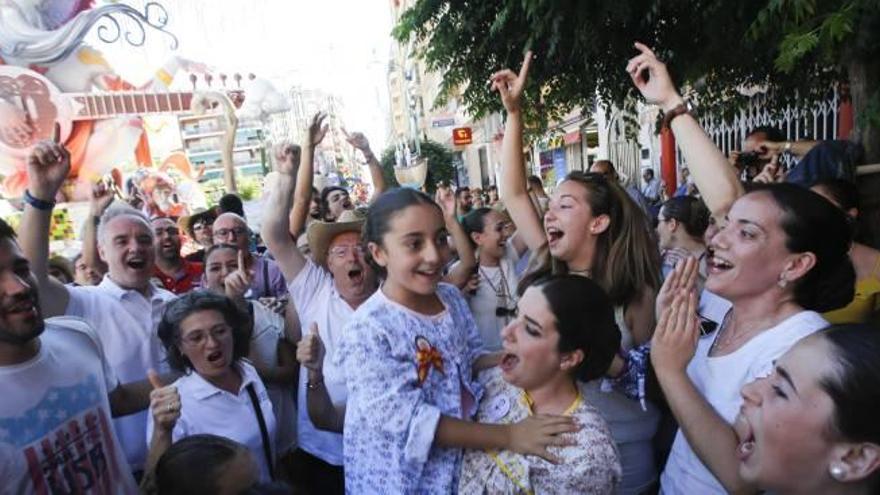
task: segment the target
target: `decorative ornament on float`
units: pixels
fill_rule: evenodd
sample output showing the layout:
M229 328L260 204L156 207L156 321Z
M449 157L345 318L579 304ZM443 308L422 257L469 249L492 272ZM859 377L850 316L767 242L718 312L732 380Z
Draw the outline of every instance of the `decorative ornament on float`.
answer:
M119 77L97 50L83 43L84 38L95 27L99 39L107 44L121 40L135 47L142 46L146 38L146 27L163 33L171 39L171 49L177 48L177 38L167 30L168 12L157 2L146 3L143 13L125 4L112 4L90 9L92 2L81 0L4 0L0 5L0 175L4 176L2 192L5 197L20 197L27 182L25 158L35 141L52 137L55 122L60 123L63 141L71 154L71 171L68 183L58 200L86 200L92 185L113 168L129 162L149 166L152 161L140 118L131 118L145 113L171 111L175 107L188 106L180 94L166 93L176 71L193 67L192 62L174 56L156 72L156 77L141 88L136 88Z

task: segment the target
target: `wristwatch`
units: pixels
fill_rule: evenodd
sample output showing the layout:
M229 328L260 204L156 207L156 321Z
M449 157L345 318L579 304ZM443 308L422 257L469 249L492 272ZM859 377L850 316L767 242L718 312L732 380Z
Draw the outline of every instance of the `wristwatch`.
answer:
M667 112L664 113L661 128L669 128L673 119L681 115L687 113L693 115L695 114L695 106L690 102L684 99L684 101Z

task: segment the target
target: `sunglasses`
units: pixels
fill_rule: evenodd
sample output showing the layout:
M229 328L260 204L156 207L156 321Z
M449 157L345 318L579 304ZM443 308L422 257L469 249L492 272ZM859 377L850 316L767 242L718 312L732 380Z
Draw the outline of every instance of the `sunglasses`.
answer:
M498 306L500 307L496 307L495 312L496 317L516 317L516 310L505 307Z

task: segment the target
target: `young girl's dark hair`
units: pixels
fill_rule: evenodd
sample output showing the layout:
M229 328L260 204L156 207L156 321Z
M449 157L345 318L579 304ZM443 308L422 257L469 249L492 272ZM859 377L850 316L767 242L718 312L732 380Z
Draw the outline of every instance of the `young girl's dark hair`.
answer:
M390 229L390 223L393 217L401 212L407 207L415 205L433 205L442 216L442 209L427 195L417 190L409 188L392 188L379 196L370 207L367 216L362 233L363 242L366 247L370 242L381 246L383 237ZM379 266L366 249L366 259L376 272L382 276L386 273L384 267Z
M594 264L591 268L592 277L606 292L614 305L625 305L633 300L646 288L658 290L660 286L660 259L659 252L651 234L647 217L621 186L615 182L607 180L603 175L594 173L572 172L564 180L576 182L584 188L586 199L594 216L607 215L610 220L608 228L598 236L594 258ZM531 258L528 272L521 280L519 287L520 294L534 281L550 273L567 273L565 264L552 258L546 244Z
M679 196L667 200L661 207L659 216L665 220L674 219L682 225L688 235L701 241L704 234L709 225L710 213L702 200L691 196Z
M556 321L556 327L559 334L559 343L558 348L560 352L571 352L580 348L584 354L584 359L574 373L576 379L586 382L603 376L620 348L621 334L615 320L612 302L597 283L586 277L568 274L550 276L536 282L533 287L539 289L547 300Z
M185 318L198 311L211 310L219 312L227 323L232 329L233 343L233 362L248 356L250 341L249 335L250 321L248 315L241 311L231 299L206 290L201 289L189 292L168 303L157 330L158 336L166 350L168 363L173 370L181 372L187 372L193 369L190 360L180 351L180 325Z
M494 210L490 208L486 207L482 207L473 210L465 215L462 219L461 224L472 244L475 244L470 234L477 233L483 233L485 226L485 217Z
M783 212L780 225L786 236L785 247L792 253L812 252L816 257L815 264L806 275L795 282L794 294L796 302L803 308L819 312L825 312L845 306L853 299L855 282L855 271L848 254L852 239L852 233L844 212L817 194L794 184L781 183L753 187L749 194L768 194Z
M159 459L156 465L154 477L156 491L160 495L183 495L219 493L220 489L216 482L222 469L240 453L250 453L244 446L224 437L208 434L198 434L183 438L171 445Z

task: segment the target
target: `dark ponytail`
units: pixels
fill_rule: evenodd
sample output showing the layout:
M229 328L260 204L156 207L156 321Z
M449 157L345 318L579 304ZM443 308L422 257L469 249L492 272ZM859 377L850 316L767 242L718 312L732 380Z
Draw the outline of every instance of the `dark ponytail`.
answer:
M690 196L679 196L667 200L662 206L660 210L660 217L665 220L674 219L684 227L686 233L690 236L698 240L702 243L703 236L709 225L711 215L701 199Z
M558 348L560 352L572 352L579 349L584 353L584 359L575 372L575 379L586 382L603 376L620 348L621 334L615 320L612 302L598 284L592 280L581 276L580 275L554 275L540 280L534 285L545 297L555 318L559 339Z
M382 247L383 237L390 229L390 222L395 215L400 213L409 206L425 204L434 206L442 216L442 209L426 194L414 189L402 188L393 188L383 193L370 205L362 233L363 244L367 248L370 242ZM366 260L375 271L383 277L386 273L385 269L377 264L370 253L369 249L366 249Z
M843 307L853 299L856 274L848 254L852 240L852 233L845 214L831 203L816 193L792 184L782 183L755 187L749 194L768 192L783 213L781 227L786 236L786 248L793 253L813 253L817 261L805 276L795 282L794 293L796 301L803 308L819 312L826 312Z
M483 233L485 226L485 217L494 210L487 207L481 207L468 212L462 219L461 224L464 230L472 244L475 244L471 236L474 233Z

